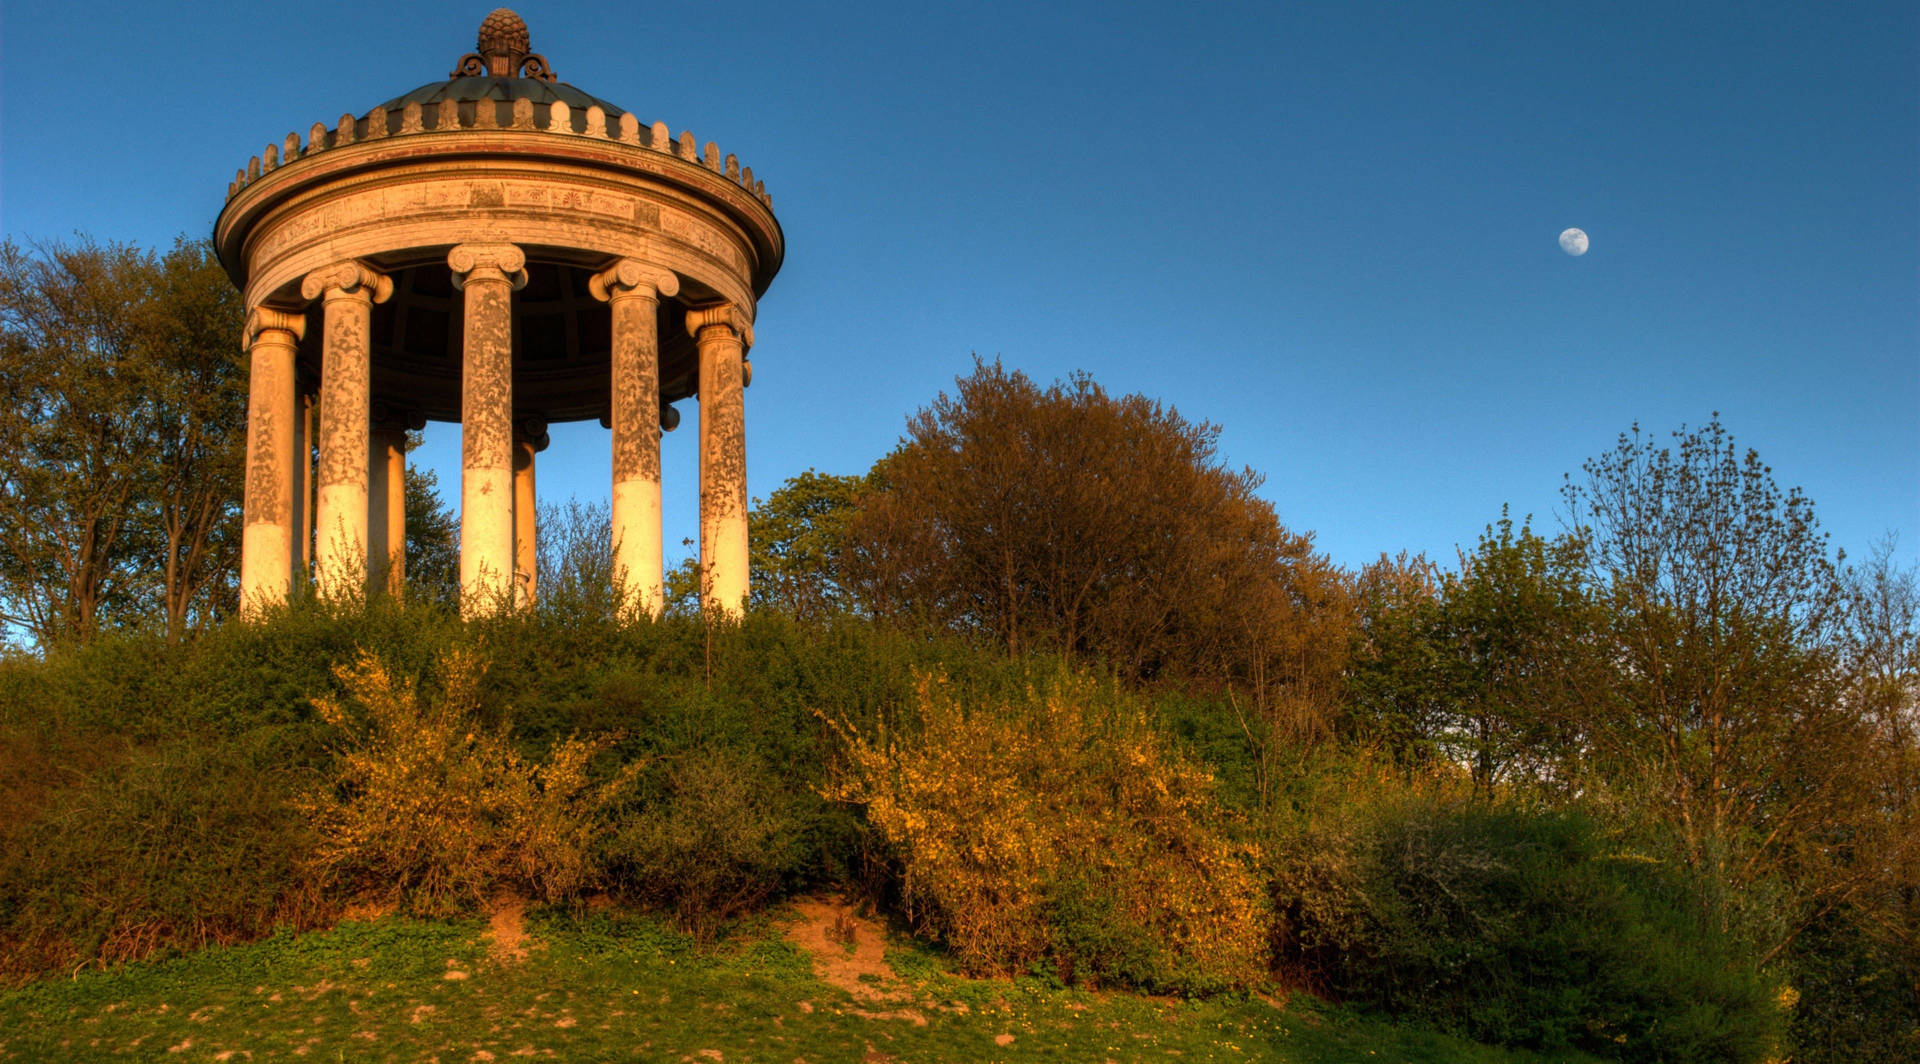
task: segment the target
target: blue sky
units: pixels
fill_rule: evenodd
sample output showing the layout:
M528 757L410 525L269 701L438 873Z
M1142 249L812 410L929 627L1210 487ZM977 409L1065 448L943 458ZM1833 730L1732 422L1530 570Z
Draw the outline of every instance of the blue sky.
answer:
M1406 548L1449 560L1507 505L1555 529L1560 480L1635 422L1660 435L1712 415L1812 498L1835 543L1856 555L1892 531L1905 561L1920 557L1920 7L1899 3L1446 4L520 4L534 42L563 80L736 153L765 182L788 238L788 260L760 307L748 410L750 490L758 498L803 469L858 473L897 442L909 415L985 355L1046 381L1085 369L1112 392L1143 392L1221 426L1224 457L1260 470L1281 518L1348 566ZM9 3L0 14L0 228L17 241L89 234L157 246L209 232L235 168L267 143L446 76L490 6L482 2L369 5ZM607 435L591 423L557 429L540 471L542 501L608 496ZM696 528L695 407L664 447L669 544ZM457 488L457 429L433 425L423 457ZM1591 253L1571 259L1554 242L1568 225L1591 234Z

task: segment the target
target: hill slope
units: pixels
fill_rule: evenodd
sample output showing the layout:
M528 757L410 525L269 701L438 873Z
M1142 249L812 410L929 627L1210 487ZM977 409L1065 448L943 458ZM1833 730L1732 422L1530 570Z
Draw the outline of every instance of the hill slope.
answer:
M703 946L652 919L610 914L536 917L524 926L515 907L498 909L490 922L426 922L386 917L309 934L36 984L0 996L0 1059L87 1060L121 1054L177 1060L480 1061L518 1059L829 1062L850 1061L1388 1061L1526 1062L1537 1058L1389 1025L1296 996L1283 1003L1257 997L1197 1002L1060 989L1035 980L966 980L947 973L937 958L824 899L806 899L716 946Z

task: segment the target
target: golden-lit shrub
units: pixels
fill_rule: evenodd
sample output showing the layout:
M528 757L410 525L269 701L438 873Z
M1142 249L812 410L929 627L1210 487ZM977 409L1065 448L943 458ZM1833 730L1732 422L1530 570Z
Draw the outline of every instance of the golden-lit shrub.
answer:
M411 680L396 681L384 665L366 653L336 672L349 697L314 699L320 716L344 735L329 781L302 801L322 840L313 858L319 868L360 888L423 912L444 914L505 887L555 902L575 895L596 881L599 861L595 841L605 832L609 809L632 788L637 766L629 766L601 783L591 779L590 764L616 737L570 738L556 745L544 762L529 762L512 750L505 726L486 728L475 713L484 664L472 651L454 650L442 657L440 697L426 699Z
M910 916L946 941L966 969L983 973L1018 971L1051 964L1062 977L1188 991L1215 989L1261 979L1268 918L1264 891L1248 866L1258 856L1231 838L1210 774L1184 759L1138 710L1088 679L1064 678L1018 702L966 704L931 675L918 677L918 726L868 736L840 723L848 758L828 790L829 797L864 804L870 821L899 853Z

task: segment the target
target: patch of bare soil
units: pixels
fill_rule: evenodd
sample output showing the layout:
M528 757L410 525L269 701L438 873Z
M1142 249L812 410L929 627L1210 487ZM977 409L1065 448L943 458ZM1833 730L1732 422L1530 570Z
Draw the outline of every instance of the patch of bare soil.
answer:
M860 915L854 907L841 898L811 897L797 900L792 907L797 919L786 928L786 937L812 958L815 972L822 980L849 993L853 998L877 1008L853 1010L863 1018L881 1020L906 1020L922 1027L928 1023L925 1015L916 1007L915 993L885 961L885 927Z
M349 903L341 913L341 921L367 922L380 919L393 915L397 910L397 905L392 899L367 896L357 899Z
M510 964L522 962L527 959L530 943L525 928L525 900L516 896L502 895L495 898L489 907L489 957L497 963Z

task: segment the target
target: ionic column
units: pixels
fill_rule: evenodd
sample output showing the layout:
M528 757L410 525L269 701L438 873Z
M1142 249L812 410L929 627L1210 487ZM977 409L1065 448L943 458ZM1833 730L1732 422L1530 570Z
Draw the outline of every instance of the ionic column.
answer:
M244 488L241 599L242 615L254 616L270 605L286 602L290 594L294 555L294 493L296 481L296 410L294 364L296 345L305 335L305 315L258 306L249 313L243 332L243 345L250 359L246 476Z
M316 506L316 584L322 597L337 601L364 595L368 580L368 506L371 386L369 321L372 303L384 301L393 291L390 278L351 260L313 271L302 282L302 296L323 299L323 345L320 408L318 496Z
M515 606L529 609L537 600L537 504L535 474L535 455L546 447L549 439L544 420L533 418L523 422L515 429L513 459L513 500L515 555Z
M744 613L749 587L748 517L744 433L744 358L752 343L751 322L735 305L724 303L689 310L686 320L688 332L696 338L699 352L700 454L700 543L703 609L736 618Z
M625 258L589 280L593 296L609 303L612 322L611 408L612 458L611 532L615 580L623 620L644 614L658 619L664 609L659 367L657 317L658 298L677 295L680 283L674 273Z
M399 597L405 592L405 477L407 436L404 424L387 420L372 431L369 464L372 481L369 496L369 557L376 568L375 579L388 595Z
M462 403L461 611L466 618L489 614L511 604L515 568L512 436L512 347L511 292L526 283L524 253L513 244L472 244L456 245L447 256L455 285L465 293Z

